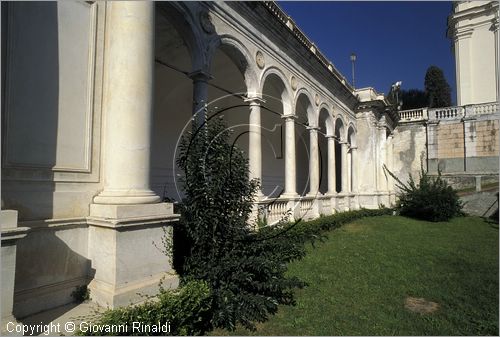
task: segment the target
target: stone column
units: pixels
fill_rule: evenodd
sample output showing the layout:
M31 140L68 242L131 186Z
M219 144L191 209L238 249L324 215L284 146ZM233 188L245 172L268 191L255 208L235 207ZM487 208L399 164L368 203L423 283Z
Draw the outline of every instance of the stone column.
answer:
M203 71L199 70L191 73L188 75L193 81L193 109L192 113L197 123L198 128L206 121L207 117L208 95L208 80L212 79L211 75Z
M426 129L427 135L427 168L429 173L438 173L439 155L438 157L439 151L438 135L437 131L439 123L439 120L432 120L430 118L426 125L427 131Z
M105 84L103 108L106 116L104 190L93 201L97 204L143 204L160 202L160 198L149 189L149 179L151 126L153 101L154 49L154 3L138 2L108 2L107 40L105 46Z
M342 160L341 158L342 169L341 176L342 174L341 183L341 192L343 193L347 193L348 191L348 160L347 156L348 152L348 143L346 142L341 142L341 154Z
M16 320L13 315L14 292L15 282L16 260L17 241L27 235L28 228L24 227L19 227L17 222L18 212L14 210L0 210L1 232L1 307L2 311L1 316L1 335L22 335L22 333L18 334L12 331L13 326L20 324ZM14 325L8 323L12 322Z
M249 116L249 163L250 179L258 179L262 184L262 156L261 133L261 103L264 101L258 97L252 97L245 100L245 102L248 102L250 107ZM259 198L263 196L261 188L260 187L257 193Z
M346 160L347 164L347 188L346 192L347 192L350 194L352 191L352 155L351 150L352 149L348 148Z
M335 139L333 135L329 135L331 136L327 136L328 148L328 194L333 195L336 193L336 169L335 164L336 166L335 149Z
M286 140L285 143L285 169L286 173L285 178L285 191L282 196L285 197L297 197L298 195L296 191L296 161L295 138L295 123L296 115L286 115L281 118L285 119Z
M350 178L351 184L351 192L356 193L358 192L358 169L357 152L357 148L356 146L352 146L350 150L351 156L351 180Z
M308 195L317 197L319 190L319 159L318 136L318 127L309 127L310 143L309 171L310 187Z
M164 235L171 235L171 228L166 224L179 219L174 213L172 204L160 203L160 199L149 187L150 163L150 147L153 101L154 47L154 3L134 1L106 2L106 29L104 77L104 97L103 107L106 124L104 137L106 146L103 158L104 172L104 190L94 198L87 221L89 225L89 257L93 274L89 287L94 301L103 306L116 307L144 300L137 294L152 295L157 294L159 282L163 279L165 287L176 287L179 281L172 268L170 259L154 245L161 246Z

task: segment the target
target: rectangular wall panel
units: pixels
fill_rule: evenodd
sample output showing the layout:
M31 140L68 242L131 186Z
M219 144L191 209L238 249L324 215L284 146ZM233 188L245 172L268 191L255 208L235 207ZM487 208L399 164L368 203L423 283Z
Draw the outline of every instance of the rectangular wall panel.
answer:
M8 23L6 95L5 110L5 123L4 166L8 168L44 168L56 171L90 173L91 167L93 116L93 84L95 45L95 7L84 2L69 1L65 2L18 2L9 4Z

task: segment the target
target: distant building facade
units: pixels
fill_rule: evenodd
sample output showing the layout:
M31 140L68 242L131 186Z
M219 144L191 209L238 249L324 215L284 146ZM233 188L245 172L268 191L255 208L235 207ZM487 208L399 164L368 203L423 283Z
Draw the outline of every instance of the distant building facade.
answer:
M453 11L448 19L448 36L452 41L453 51L455 56L456 66L457 100L457 106L498 101L499 84L498 59L499 52L498 41L499 3L495 1L461 1L453 3Z

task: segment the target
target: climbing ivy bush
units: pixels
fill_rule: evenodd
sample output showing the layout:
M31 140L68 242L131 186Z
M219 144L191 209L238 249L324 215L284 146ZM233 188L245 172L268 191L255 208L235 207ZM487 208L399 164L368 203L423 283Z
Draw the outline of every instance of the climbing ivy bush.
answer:
M398 197L399 201L397 206L401 215L423 220L432 221L447 221L456 216L462 215L462 204L456 192L441 176L441 172L438 172L438 176L432 177L422 167L419 176L418 184L410 173L408 182L404 183L391 172L385 168L389 173L397 182L397 187L399 188Z

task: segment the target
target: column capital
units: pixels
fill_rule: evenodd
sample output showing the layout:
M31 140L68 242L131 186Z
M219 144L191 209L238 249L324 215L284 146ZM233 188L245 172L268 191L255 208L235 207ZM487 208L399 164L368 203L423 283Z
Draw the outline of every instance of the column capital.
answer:
M248 105L260 105L267 102L260 96L250 96L242 100L245 102L250 104Z
M307 129L311 132L316 132L320 130L320 128L316 126L307 126L306 129Z
M325 135L325 138L329 139L330 141L330 139L334 141L335 141L337 137L334 135Z
M297 116L293 114L294 115L290 114L285 115L281 116L282 119L289 120L297 119L298 118Z
M212 79L213 79L213 76L207 72L206 72L203 70L196 70L186 75L194 81L202 81L207 82Z

